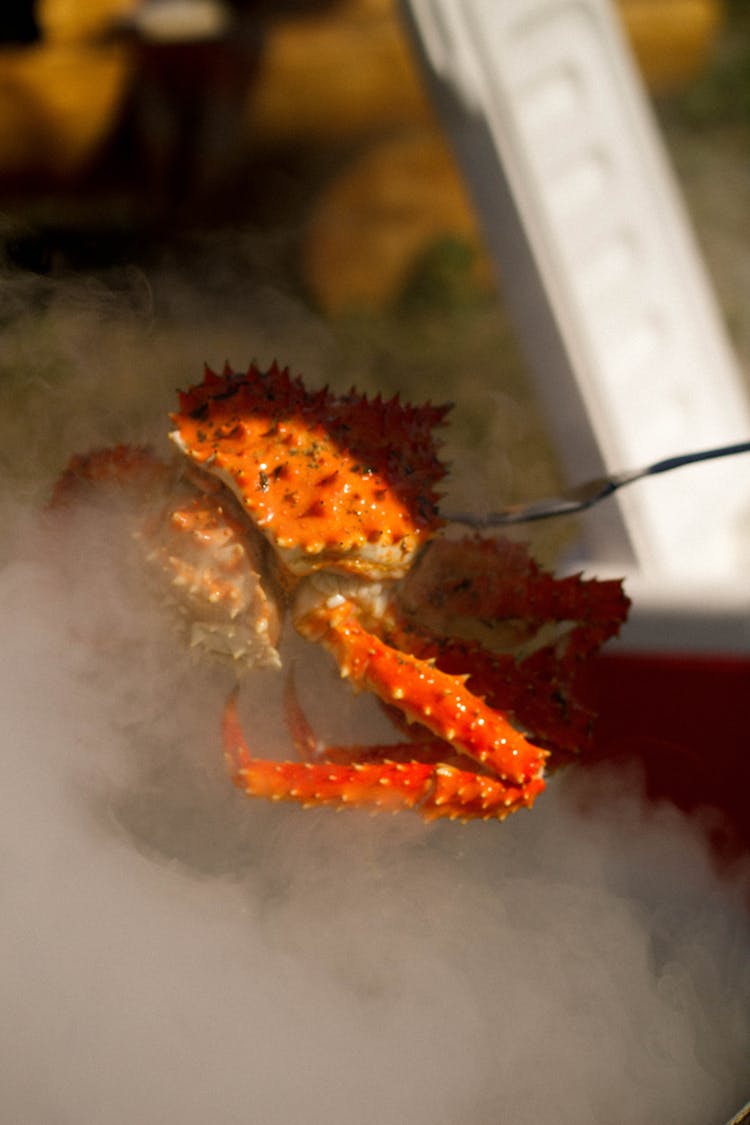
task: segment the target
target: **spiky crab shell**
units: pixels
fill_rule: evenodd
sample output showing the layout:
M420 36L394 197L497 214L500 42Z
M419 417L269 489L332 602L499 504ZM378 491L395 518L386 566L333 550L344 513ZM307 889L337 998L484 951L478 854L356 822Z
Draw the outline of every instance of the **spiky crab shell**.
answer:
M246 373L234 374L228 368L220 375L206 369L203 383L180 394L172 440L200 468L218 477L235 493L246 512L273 545L288 570L299 576L324 568L371 578L400 577L406 572L419 546L440 527L435 486L445 472L437 457L433 430L447 414L448 406L414 406L378 397L371 401L354 390L338 398L325 389L313 392L274 363L265 373L252 364Z

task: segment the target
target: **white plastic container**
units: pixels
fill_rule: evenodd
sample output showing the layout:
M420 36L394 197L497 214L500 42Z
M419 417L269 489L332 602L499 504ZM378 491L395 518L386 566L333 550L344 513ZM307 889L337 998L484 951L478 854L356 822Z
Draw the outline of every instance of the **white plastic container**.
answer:
M570 484L680 453L750 439L750 406L652 116L620 26L607 0L403 0L403 7L434 98L470 188ZM581 561L596 573L626 573L636 609L627 635L633 643L663 644L665 630L677 646L750 650L750 456L689 467L630 487L582 517Z

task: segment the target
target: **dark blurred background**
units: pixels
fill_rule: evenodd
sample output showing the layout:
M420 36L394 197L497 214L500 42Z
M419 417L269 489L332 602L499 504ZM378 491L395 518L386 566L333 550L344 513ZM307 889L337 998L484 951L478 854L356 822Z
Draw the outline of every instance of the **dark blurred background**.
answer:
M88 269L147 258L158 247L188 234L240 224L278 235L275 265L325 314L391 309L422 286L430 299L444 302L481 300L495 287L459 180L423 92L392 0L11 0L0 15L0 210L9 260L31 270ZM743 0L618 0L618 10L666 129L680 151L712 134L717 144L731 142L744 160L750 133L750 20Z

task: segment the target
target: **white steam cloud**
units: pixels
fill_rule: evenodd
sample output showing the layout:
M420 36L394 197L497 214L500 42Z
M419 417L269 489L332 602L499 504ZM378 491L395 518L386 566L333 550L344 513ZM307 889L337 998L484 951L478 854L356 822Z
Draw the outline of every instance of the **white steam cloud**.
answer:
M231 787L221 761L217 724L229 681L224 669L193 663L138 586L118 515L92 506L53 518L41 517L16 480L3 501L9 532L0 579L2 766L0 831L0 1122L27 1125L205 1124L312 1125L516 1125L547 1120L563 1125L719 1124L747 1098L750 979L746 871L719 880L697 829L672 809L643 806L636 777L608 772L558 776L534 809L502 824L424 825L416 817L306 811L249 801ZM123 335L117 336L107 379L90 375L108 351L102 339L84 361L80 331L66 354L70 377L53 391L62 439L48 416L38 423L58 453L79 434L102 441L122 439L126 413L139 437L158 427L169 378L153 376L143 357L165 355L165 340L154 331L137 346L128 336L127 389L116 375L125 368ZM292 641L304 695L320 734L345 737L364 713L363 738L375 709L348 694L316 651ZM277 756L285 752L279 676L263 671L242 688L243 721L252 744ZM18 432L36 392L29 382L17 398L4 449L24 447ZM177 374L174 360L168 375L178 384L196 375L194 359ZM248 337L242 351L267 354ZM61 349L55 320L48 332Z

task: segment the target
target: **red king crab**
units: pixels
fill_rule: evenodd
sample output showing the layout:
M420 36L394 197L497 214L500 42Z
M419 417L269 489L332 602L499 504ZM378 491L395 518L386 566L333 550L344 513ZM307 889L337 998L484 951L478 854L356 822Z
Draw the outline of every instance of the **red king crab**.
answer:
M544 787L544 770L584 746L592 717L574 697L573 682L581 662L617 631L628 609L619 583L554 577L542 570L519 544L473 534L456 540L442 534L435 487L444 474L432 435L449 408L369 399L354 391L337 398L326 389L313 392L275 364L267 371L205 373L204 382L181 394L170 437L181 456L173 467L141 448L122 446L74 458L58 485L55 500L64 503L83 482L116 481L151 501L138 533L146 555L187 622L192 643L230 658L237 670L280 664L277 642L285 611L302 637L324 645L354 687L375 693L400 730L402 741L391 745L319 747L290 686L286 713L298 760L278 761L256 757L241 735L233 692L223 720L224 751L235 783L248 794L315 805L414 808L427 818L501 818L522 806L530 806Z

